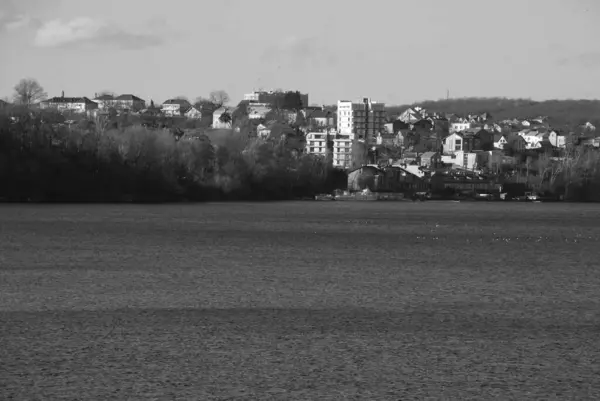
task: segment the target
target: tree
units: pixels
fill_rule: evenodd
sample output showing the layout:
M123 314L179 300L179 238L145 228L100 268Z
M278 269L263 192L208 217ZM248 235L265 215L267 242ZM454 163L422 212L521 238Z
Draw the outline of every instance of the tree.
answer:
M357 168L367 164L368 160L368 149L365 143L361 141L355 140L352 145L351 151L352 157L352 168Z
M25 78L20 80L18 84L14 88L14 103L21 104L29 106L30 105L46 99L47 98L47 94L37 80L30 78Z
M301 95L299 91L291 92L291 91L285 93L283 100L283 108L287 110L299 111L304 108Z
M211 102L215 110L220 108L227 104L230 100L230 98L228 94L223 90L215 90L211 92L210 92L208 100Z
M219 120L219 121L223 123L228 124L232 123L232 116L228 111L225 111L220 115Z
M97 96L105 96L105 95L109 96L116 97L116 93L108 90L105 90L98 92Z

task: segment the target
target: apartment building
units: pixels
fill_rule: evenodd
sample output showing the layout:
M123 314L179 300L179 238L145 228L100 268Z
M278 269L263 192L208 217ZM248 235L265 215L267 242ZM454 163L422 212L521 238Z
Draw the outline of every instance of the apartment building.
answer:
M332 163L334 167L343 168L350 168L352 164L352 151L353 135L342 135L336 134L333 130L328 133L324 132L310 132L306 134L306 152L308 153L326 157L328 153L328 139L331 147Z
M337 106L337 113L338 117L337 128L339 134L346 135L355 135L357 139L364 140L370 144L375 144L377 134L385 132L386 115L385 110L385 104L373 101L369 98L364 98L359 101L355 101L339 100Z

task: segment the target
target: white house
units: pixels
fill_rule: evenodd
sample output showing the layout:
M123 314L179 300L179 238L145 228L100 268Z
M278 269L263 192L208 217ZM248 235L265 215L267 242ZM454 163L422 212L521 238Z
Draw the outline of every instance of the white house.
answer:
M450 132L455 133L453 132L458 132L470 129L472 127L472 123L471 122L464 119L460 119L458 120L450 123L450 127L449 128Z
M450 164L470 170L474 170L477 166L476 162L477 158L477 154L475 153L464 152L462 151L457 151L452 154L440 156L443 163Z
M96 94L93 100L95 102L98 104L98 108L102 110L105 110L111 107L114 107L116 103L115 97L113 95L107 94L101 95L99 96Z
M443 153L451 154L463 150L464 140L463 136L457 133L453 133L443 139Z
M181 115L192 106L190 102L184 99L169 99L162 104L162 112L167 116L179 116Z
M271 107L270 106L266 104L255 103L251 104L248 104L247 108L248 114L248 118L251 119L264 119L269 112L271 111Z
M202 114L200 110L194 106L190 106L188 109L183 112L183 114L186 118L193 119L200 119L202 118Z
M225 113L231 113L231 111L224 107L221 107L213 112L212 126L213 128L226 129L231 128L232 124L231 120L227 121L221 121L221 116Z
M503 149L506 143L508 142L505 135L501 134L495 134L494 137L494 143L493 145L495 149Z
M58 97L54 97L50 99L40 102L40 108L45 109L55 109L62 112L67 111L78 113L84 113L93 110L98 109L98 103L95 102L86 97L65 97L63 91L62 96Z

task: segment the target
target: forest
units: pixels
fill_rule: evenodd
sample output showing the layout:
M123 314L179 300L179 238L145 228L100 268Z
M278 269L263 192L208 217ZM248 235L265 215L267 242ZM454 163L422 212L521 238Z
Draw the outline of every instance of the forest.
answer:
M231 130L213 130L210 134L180 135L171 129L153 129L136 125L104 123L82 120L76 124L67 125L60 123L61 117L56 113L24 109L0 115L0 192L0 199L8 201L65 202L140 202L234 200L280 200L313 197L316 193L331 192L336 186L345 185L345 173L332 169L325 159L300 153L288 145L286 135L279 136L276 140L266 141L236 133Z

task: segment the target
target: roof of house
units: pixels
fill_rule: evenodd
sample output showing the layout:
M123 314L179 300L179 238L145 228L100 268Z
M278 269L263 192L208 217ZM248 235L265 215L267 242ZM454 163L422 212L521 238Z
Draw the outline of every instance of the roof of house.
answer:
M95 98L94 100L105 101L109 100L113 100L115 99L113 95L107 94L103 94L105 95L101 95Z
M183 111L184 114L189 112L193 110L196 110L197 112L201 112L198 108L192 105L187 106L189 107L185 107L185 109Z
M162 103L163 105L167 104L177 104L181 106L188 106L192 104L187 100L185 99L169 99Z
M425 159L433 157L438 153L434 152L426 152L421 155L421 158L425 158Z
M307 111L307 118L328 118L332 117L332 113L330 111L324 110L318 109L320 110L315 110Z
M131 94L123 94L119 96L114 100L119 100L136 101L143 101L143 99Z
M497 142L502 138L504 137L504 134L500 133L494 133L494 141Z
M49 103L81 103L90 104L97 103L93 101L86 97L54 97L52 98L44 101L42 102Z

